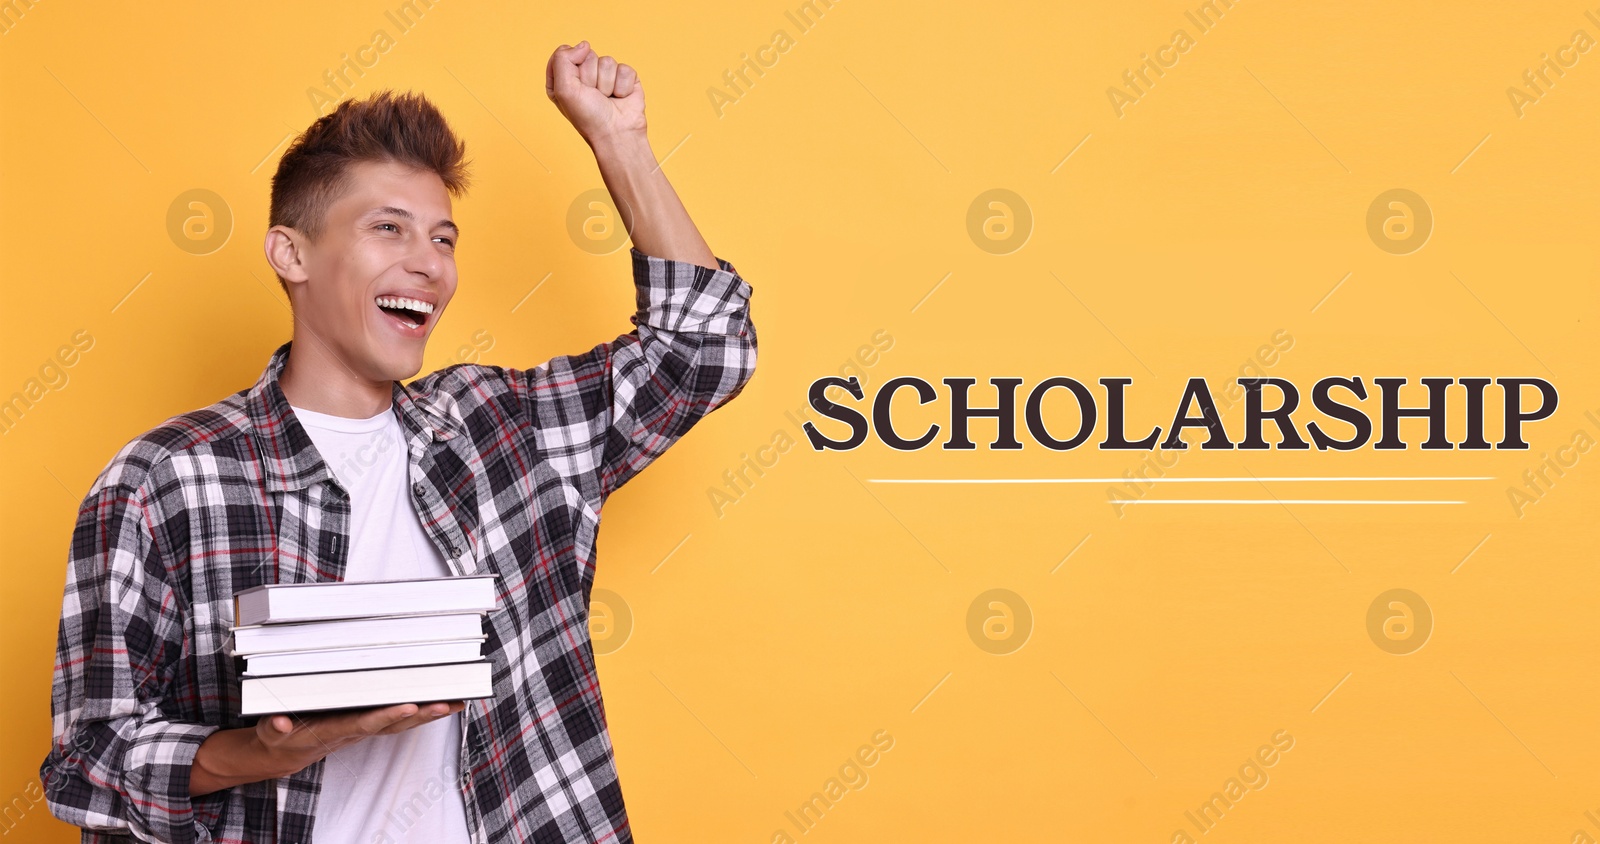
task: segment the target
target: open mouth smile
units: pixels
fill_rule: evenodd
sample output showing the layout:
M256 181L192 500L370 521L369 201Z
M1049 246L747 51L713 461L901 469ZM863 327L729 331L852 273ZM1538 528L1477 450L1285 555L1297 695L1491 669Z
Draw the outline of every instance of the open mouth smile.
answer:
M379 296L375 298L376 305L389 317L391 322L407 336L422 336L429 320L436 310L436 306L432 303L421 299L397 296Z

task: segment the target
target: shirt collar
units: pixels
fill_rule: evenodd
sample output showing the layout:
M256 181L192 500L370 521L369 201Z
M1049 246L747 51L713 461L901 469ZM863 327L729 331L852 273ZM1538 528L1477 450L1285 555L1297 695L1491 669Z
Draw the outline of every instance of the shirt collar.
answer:
M287 361L292 342L286 342L274 352L265 370L248 393L246 403L269 491L283 491L303 489L333 476L295 415L279 383L281 372ZM443 442L465 432L465 427L456 415L441 406L436 395L396 381L393 385L394 406L409 440L419 434Z

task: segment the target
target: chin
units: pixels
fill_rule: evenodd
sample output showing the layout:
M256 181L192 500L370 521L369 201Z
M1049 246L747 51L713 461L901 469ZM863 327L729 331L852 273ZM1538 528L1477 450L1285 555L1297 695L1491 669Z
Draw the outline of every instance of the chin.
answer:
M424 356L420 350L414 353L401 353L391 352L387 354L381 354L374 357L374 368L384 380L404 381L414 377L421 371Z

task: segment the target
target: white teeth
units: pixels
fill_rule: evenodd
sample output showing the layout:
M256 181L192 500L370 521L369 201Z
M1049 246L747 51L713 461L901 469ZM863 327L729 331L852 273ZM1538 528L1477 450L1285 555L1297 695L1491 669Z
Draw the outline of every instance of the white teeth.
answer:
M376 298L376 302L380 307L410 310L426 315L431 315L435 309L434 305L420 300L403 297L380 296Z

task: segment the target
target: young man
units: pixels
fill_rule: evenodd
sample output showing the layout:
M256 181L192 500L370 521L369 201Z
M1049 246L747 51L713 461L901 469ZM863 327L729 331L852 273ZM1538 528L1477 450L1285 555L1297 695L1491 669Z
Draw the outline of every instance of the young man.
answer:
M54 745L40 772L53 814L84 828L84 840L276 842L630 842L586 621L600 513L606 498L711 411L738 394L753 373L757 348L746 281L706 245L658 166L646 136L643 93L634 71L582 43L557 49L547 65L546 92L594 151L601 174L631 233L637 304L633 332L528 370L459 364L416 380L427 339L457 287L451 199L467 186L463 146L425 98L382 93L318 119L285 153L274 180L265 253L293 302L293 340L279 348L256 385L207 408L172 418L121 449L85 498L73 536L52 696ZM498 574L500 608L486 624L495 696L467 703L427 701L349 713L240 717L238 668L228 646L233 593L260 584L470 574Z

